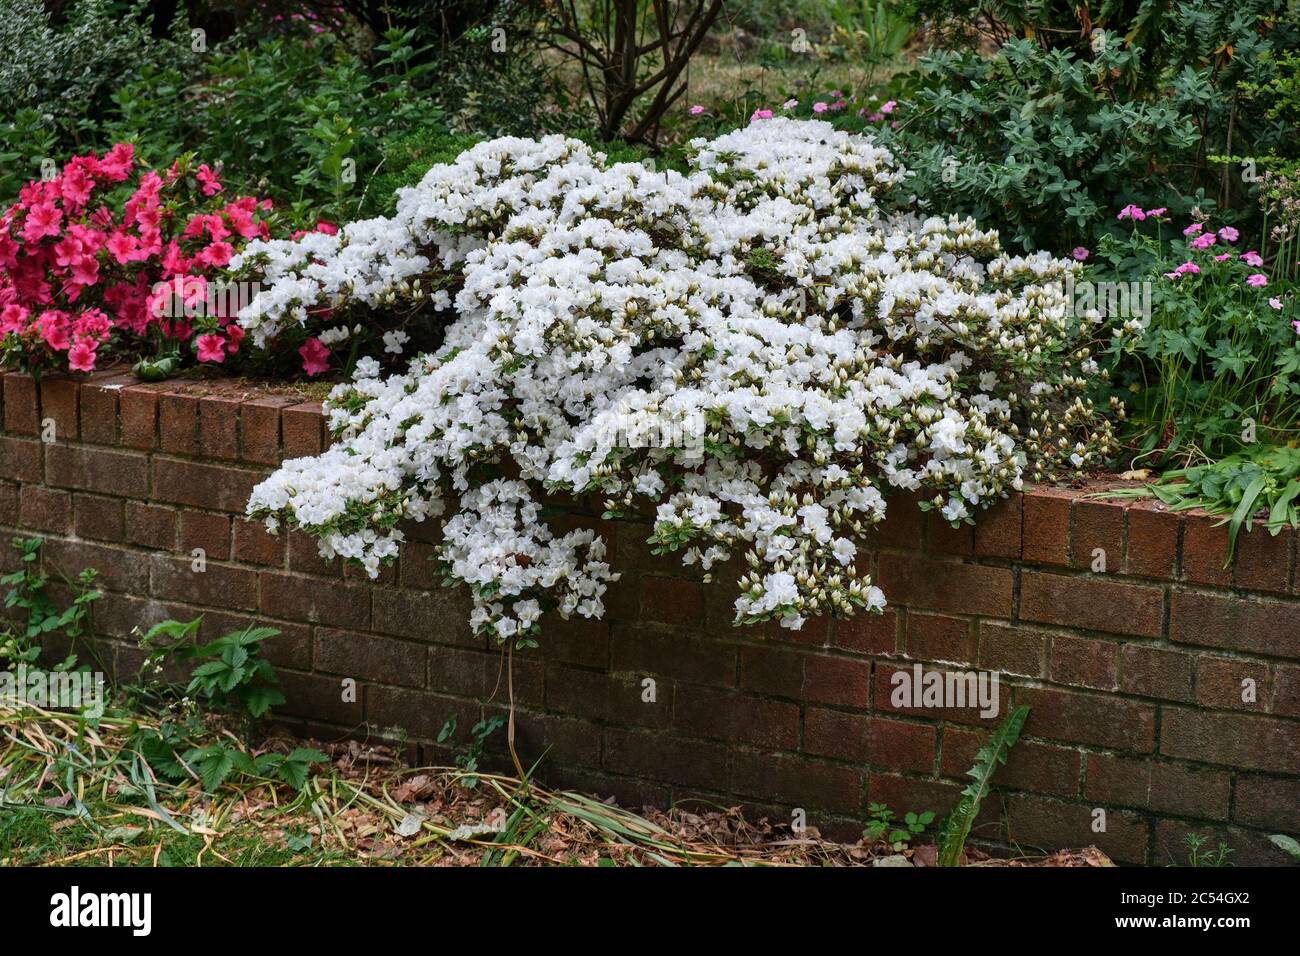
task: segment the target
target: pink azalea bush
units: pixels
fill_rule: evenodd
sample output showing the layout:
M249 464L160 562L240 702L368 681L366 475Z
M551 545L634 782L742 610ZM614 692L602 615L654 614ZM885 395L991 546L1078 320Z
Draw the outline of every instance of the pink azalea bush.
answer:
M0 215L0 365L38 372L45 370L91 371L103 365L106 354L137 350L152 354L189 348L199 362L219 363L238 351L244 334L231 315L207 308L211 284L220 281L232 257L249 239L269 237L270 200L249 197L226 199L218 171L205 164L195 166L185 157L161 172L138 165L131 144L118 144L101 157L92 152L72 159L54 176L26 184L16 202Z

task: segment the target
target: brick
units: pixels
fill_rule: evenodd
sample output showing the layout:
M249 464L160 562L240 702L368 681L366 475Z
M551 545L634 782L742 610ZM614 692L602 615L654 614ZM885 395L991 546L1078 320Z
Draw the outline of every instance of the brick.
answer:
M1054 740L1086 744L1139 753L1152 753L1155 743L1155 709L1152 705L1107 695L1069 691L1052 688L1025 688L1016 690L1016 705L1027 704L1031 709L1024 728L1026 735Z
M1142 644L1127 644L1122 648L1120 670L1120 689L1125 693L1174 701L1191 702L1192 696L1193 657L1185 652Z
M176 549L177 527L177 512L169 508L132 501L125 503L125 540L129 543L160 550L171 551Z
M671 632L662 632L643 627L627 627L619 625L614 628L609 645L611 672L663 677L719 686L735 686L737 674L737 648L714 638ZM793 652L783 650L776 653L797 657Z
M148 462L146 456L91 447L57 444L46 447L46 481L53 486L86 490L117 497L144 498L148 496Z
M803 684L799 697L807 701L863 709L870 707L871 683L871 664L867 661L813 654L804 657Z
M1300 604L1293 601L1263 600L1247 600L1226 596L1176 591L1171 596L1170 641L1294 659L1300 658L1300 628L1295 625Z
M1227 865L1235 867L1282 866L1294 865L1294 860L1269 840L1266 834L1229 826L1193 823L1177 820L1158 820L1155 827L1152 855L1152 865L1189 867L1191 852L1186 838L1193 833L1206 841L1199 852L1203 855L1216 854L1221 843L1228 846Z
M18 521L19 505L18 486L12 483L0 481L0 525L13 527L17 525Z
M157 392L147 387L129 386L122 389L118 396L122 441L124 446L144 450L152 450L156 444L158 416L158 397Z
M81 537L113 542L121 542L125 540L124 502L120 499L83 494L75 494L73 498L74 524L75 533Z
M884 803L900 817L907 812L933 811L939 821L960 801L962 787L953 783L872 771L867 778L867 803ZM976 837L996 837L999 831L999 818L998 801L990 799L985 801L977 819Z
M555 763L583 768L595 768L600 766L601 728L590 721L563 716L516 711L516 749L530 760L545 755L546 775L549 782L555 774ZM624 781L623 791L632 799L646 800L652 791L640 788L627 788ZM608 786L608 782L618 778L583 773L589 781L595 776L599 776L602 785ZM503 730L498 736L506 737ZM584 787L585 792L591 792L590 788Z
M1017 493L975 514L974 545L975 554L980 556L1019 559L1022 555L1023 519L1023 495Z
M126 376L113 376L82 383L79 393L79 433L81 442L100 445L117 445L119 440L118 415L118 400L121 386L131 379Z
M906 615L905 627L906 655L911 658L926 661L936 661L968 665L973 663L976 651L976 642L974 628L971 622L966 620L911 612Z
M862 773L856 768L789 757L738 751L733 756L731 766L731 789L736 792L791 806L856 814L861 811L863 786Z
M879 585L894 604L957 614L967 614L994 617L1009 617L1012 605L1012 577L1011 570L971 564L930 560L909 556L882 556Z
M1047 635L1041 631L990 621L981 621L978 626L978 663L981 668L1030 677L1041 677L1045 671Z
M674 730L690 736L720 739L775 750L795 750L798 744L800 715L799 705L770 700L725 689L695 684L677 683L674 689L672 725Z
M23 482L35 483L40 481L41 467L41 444L37 441L4 436L0 436L0 477Z
M1192 583L1228 586L1232 583L1232 570L1227 566L1228 546L1228 526L1218 524L1218 519L1193 512L1188 514L1184 522L1181 579Z
M963 724L990 725L1006 713L1010 689L998 681L996 701L992 696L992 685L975 683L981 675L973 671L920 665L896 666L881 662L876 667L874 706L876 712L901 714L924 719L950 721ZM941 706L931 703L926 691L934 679L931 674L939 675L945 683L934 686L944 692L939 701L950 700L953 706ZM916 669L921 668L921 678L918 683ZM979 699L982 685L986 700ZM947 695L951 679L951 696Z
M1158 587L1130 584L1090 577L1072 576L1026 571L1021 574L1020 618L1027 621L1127 635L1157 637L1161 635L1163 623L1163 591Z
M281 459L280 423L282 409L295 404L298 400L277 396L268 396L244 402L240 409L241 426L240 441L240 454L243 461L267 465L278 465Z
M72 512L71 495L66 492L51 490L39 485L23 485L20 492L19 521L23 528L59 534L66 534L72 530Z
M276 572L262 571L260 575L260 611L271 616L293 621L319 623L346 629L365 628L370 622L370 592L365 586L347 584Z
M314 652L315 669L319 672L330 673L359 680L413 687L424 687L426 676L426 648L422 645L364 633L322 628L317 631Z
M740 687L763 694L797 699L802 695L804 683L803 664L804 654L780 648L747 646L740 649Z
M1206 707L1262 713L1267 711L1272 695L1272 679L1269 667L1261 662L1233 658L1200 657L1197 662L1196 681L1196 698L1198 703ZM1242 700L1248 694L1254 699L1250 701Z
M678 626L702 629L704 625L703 598L700 583L669 578L646 576L641 578L641 612L643 620Z
M1300 805L1300 780L1293 778L1287 779L1248 774L1242 774L1237 777L1235 808L1232 818L1235 822L1285 833L1295 834L1298 828L1297 809Z
M677 738L652 732L607 728L604 733L603 767L610 771L672 782L677 786L715 788L718 781L728 779L731 750L729 746L715 742Z
M237 468L154 457L151 463L151 475L154 501L242 514L253 489L262 477L257 473Z
M150 593L165 600L180 601L210 607L251 611L258 609L257 573L251 570L208 561L201 571L196 569L193 560L188 557L174 558L163 555L154 555L152 560Z
M363 710L362 695L358 694L355 702L344 701L342 678L298 673L282 669L278 675L281 690L287 701L275 710L277 714L295 714L354 728L361 723ZM419 709L428 702L413 694L400 702L409 705L406 716L425 716L424 710ZM391 726L394 721L385 721L383 726Z
M373 602L373 630L394 636L434 643L482 646L484 641L473 634L468 622L470 607L468 597L461 591L444 587L432 592L414 592L387 588L367 588ZM337 585L330 582L320 582L321 586L349 588L347 584ZM317 582L307 581L314 586Z
M523 654L507 656L503 645L493 644L489 651L443 645L427 646L427 679L429 688L434 691L487 700L500 695L499 699L508 700L512 681L515 704L543 706L544 700L544 663L535 657Z
M611 627L608 621L587 619L576 616L568 621L563 620L557 613L544 614L541 620L542 632L545 636L544 653L548 659L603 670L611 670Z
M54 441L61 442L76 441L78 436L78 388L75 379L53 376L45 376L40 383L40 401L42 431L52 422L54 426L53 435Z
M40 432L40 420L37 390L33 379L29 376L13 372L3 375L3 425L4 431L17 435L37 436Z
M439 566L437 546L419 541L407 541L402 545L400 575L401 586L410 588L429 589L441 587L443 574Z
M1274 713L1300 718L1300 666L1280 665L1276 669L1276 674L1272 709Z
M1093 808L1085 805L1065 803L1028 795L1012 795L1008 801L1008 840L1024 849L1035 848L1044 850L1095 845L1115 861L1136 864L1145 864L1150 849L1147 828L1141 817L1129 812L1113 809L1107 811L1105 832L1093 832Z
M1072 748L1021 740L1009 752L1007 762L996 770L993 777L994 786L1066 797L1075 796L1078 791L1082 758L1080 751ZM953 726L944 726L942 740L941 772L945 776L966 781L967 773L976 762L979 749L987 743L989 734Z
M319 542L313 537L300 530L294 529L288 532L287 537L290 571L326 577L341 578L343 574L343 562L340 558L328 561L321 556Z
M308 402L282 408L280 416L284 458L289 459L319 455L324 450L324 417L322 405L317 402Z
M233 519L233 552L235 560L247 563L272 566L284 565L286 549L284 536L270 534L266 529L263 521L237 517Z
M1127 806L1169 814L1223 820L1227 819L1231 786L1230 775L1226 771L1178 763L1154 761L1148 758L1133 758L1102 754L1088 754L1086 771L1085 798L1101 806Z
M1233 568L1234 584L1238 589L1286 594L1290 582L1294 533L1290 527L1285 527L1276 536L1272 535L1258 523L1251 531L1244 531L1238 536Z
M162 450L170 454L193 456L198 455L200 447L198 431L198 399L192 396L163 392L158 395L158 417L160 445Z
M1164 708L1161 730L1160 752L1165 755L1223 766L1293 775L1300 774L1300 737L1295 723L1276 718L1241 714L1208 712L1173 706Z
M553 663L546 666L545 707L552 712L575 714L624 726L650 727L662 730L669 728L673 718L674 684L670 680L655 680L653 701L646 698L641 676L627 674L608 674Z
M842 650L875 655L891 655L897 653L899 641L898 634L899 630L898 613L892 608L886 608L882 613L876 614L861 611L850 618L837 619L833 624L833 645Z
M932 725L880 718L809 706L805 718L804 751L811 754L900 771L928 774L933 772L937 750L937 729Z
M239 434L240 412L241 402L237 399L214 396L208 396L201 399L198 404L200 448L204 457L238 461L240 457Z
M276 622L270 625L278 634L262 642L263 656L277 668L284 667L306 670L311 668L313 645L312 628L308 625L283 622ZM266 622L253 613L228 612L223 610L204 610L200 633L203 640L210 640L222 635L255 627L268 626Z
M927 552L938 555L966 557L975 553L974 539L975 535L974 525L961 523L955 528L938 512L932 511L927 514L926 539Z
M1072 506L1071 565L1086 572L1098 568L1094 573L1117 572L1122 565L1125 549L1125 506L1121 502L1093 499L1076 499Z
M149 585L149 565L148 556L120 548L83 541L48 539L42 550L46 565L71 580L75 580L82 570L88 568L97 570L97 585L107 589L137 595L147 594Z
M1036 486L1025 493L1023 500L1023 558L1027 561L1040 564L1068 565L1069 561L1071 506L1077 495L1069 490L1048 486Z
M908 494L897 494L887 497L887 518L876 527L875 535L879 545L883 547L919 551L923 544L925 514L919 509L915 496Z
M1118 686L1119 645L1115 642L1061 635L1052 639L1050 675L1054 683L1108 690L1115 690Z
M1181 518L1177 515L1168 512L1162 502L1144 500L1131 504L1127 512L1127 540L1123 570L1125 574L1169 580L1176 571Z
M229 560L231 552L231 516L206 512L187 510L181 513L180 532L180 550L189 557L197 549L202 549L207 560Z

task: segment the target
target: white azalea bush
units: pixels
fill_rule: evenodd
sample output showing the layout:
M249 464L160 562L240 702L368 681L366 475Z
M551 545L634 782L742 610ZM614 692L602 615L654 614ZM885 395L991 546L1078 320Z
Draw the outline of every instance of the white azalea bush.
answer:
M917 217L893 207L907 175L885 149L824 123L771 119L693 146L689 175L614 164L576 140L505 138L479 144L401 194L395 217L354 223L335 235L251 244L242 265L261 274L264 289L239 318L258 341L327 310L433 302L448 315L443 345L412 360L404 374L381 375L373 357L360 361L354 381L333 389L327 408L335 444L319 457L289 461L254 491L248 513L316 535L323 555L357 561L373 575L400 550L403 521L438 520L446 575L472 588L476 629L531 644L544 610L599 618L607 585L616 578L602 539L589 529L559 533L542 516L549 493L594 497L613 515L654 508L652 544L706 570L740 553L748 564L735 603L737 623L773 620L796 629L809 616L880 609L886 601L857 560L869 529L885 516L889 491L906 488L955 523L1034 478L1098 465L1114 447L1110 428L1086 396L1087 380L1100 374L1086 343L1094 325L1071 318L1063 287L1072 263L1043 254L1011 258L972 221Z

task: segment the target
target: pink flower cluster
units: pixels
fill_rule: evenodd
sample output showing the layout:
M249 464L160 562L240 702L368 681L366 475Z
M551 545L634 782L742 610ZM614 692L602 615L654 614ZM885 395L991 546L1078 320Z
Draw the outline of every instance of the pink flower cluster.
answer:
M205 164L191 170L179 161L163 173L138 167L131 144L118 144L101 157L91 153L71 159L56 176L27 183L16 202L0 215L0 346L5 364L37 369L66 367L74 371L92 371L109 343L125 337L191 340L200 361L217 362L237 351L243 332L230 316L196 318L195 304L206 300L209 280L227 265L242 241L271 234L264 216L272 203L251 197L208 202L195 209L186 187L191 185L208 201L224 191L218 173ZM178 298L189 308L167 308Z

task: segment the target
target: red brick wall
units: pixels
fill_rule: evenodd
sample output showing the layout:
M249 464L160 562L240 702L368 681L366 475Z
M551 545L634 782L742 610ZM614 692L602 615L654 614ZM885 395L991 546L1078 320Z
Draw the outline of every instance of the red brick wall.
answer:
M891 603L884 616L808 624L802 632L730 627L730 584L704 585L677 562L651 555L642 522L603 523L624 579L611 590L605 622L550 623L541 651L516 654L513 680L522 758L545 756L542 775L551 781L657 804L696 796L785 816L798 806L822 832L851 837L869 801L903 809L946 811L991 724L971 710L899 710L890 703L890 674L913 663L997 671L1002 705L1031 704L1026 730L984 811L977 838L1026 848L1097 844L1118 860L1159 864L1184 860L1183 836L1191 830L1228 841L1238 862L1282 862L1265 835L1300 831L1300 586L1293 533L1244 535L1235 567L1223 569L1226 532L1207 517L1082 498L1082 493L1044 487L1005 503L958 532L910 507L896 507L870 560ZM118 673L129 673L141 657L129 635L138 625L205 614L208 635L257 619L283 631L268 647L290 701L282 712L316 730L401 734L424 761L448 759L433 741L447 717L457 715L462 737L482 714L505 711L501 652L468 632L466 596L440 588L420 529L378 584L319 560L312 540L273 538L241 516L250 489L279 459L319 452L325 439L319 405L293 397L241 391L232 383L144 385L103 375L84 383L5 376L0 462L0 530L45 536L44 562L69 576L93 565L107 591L95 620ZM342 679L358 682L358 703L343 702ZM1257 684L1255 702L1242 702L1243 679ZM1090 570L1098 547L1106 553L1105 573ZM191 570L196 547L206 553L206 571ZM655 702L642 701L646 678L655 680ZM1093 831L1096 810L1105 810L1105 832Z

